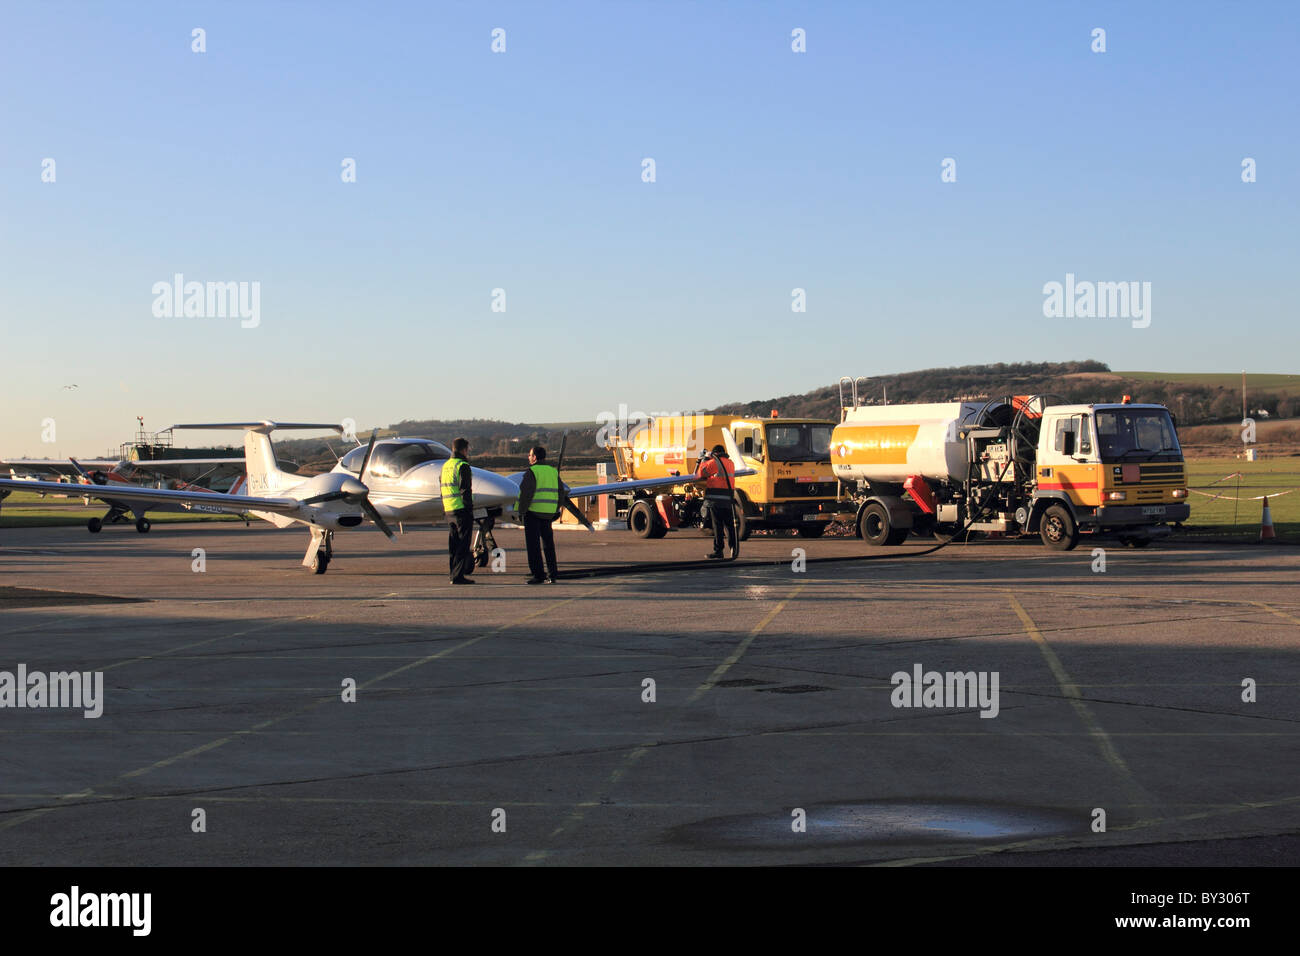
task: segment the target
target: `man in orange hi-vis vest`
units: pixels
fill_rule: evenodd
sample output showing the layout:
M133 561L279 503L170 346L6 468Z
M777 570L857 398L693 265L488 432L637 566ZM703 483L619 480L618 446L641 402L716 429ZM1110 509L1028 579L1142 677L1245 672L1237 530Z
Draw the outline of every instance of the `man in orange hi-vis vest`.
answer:
M723 541L724 527L732 558L737 556L735 520L733 512L735 464L729 457L724 446L719 444L714 446L710 455L702 456L695 472L696 476L705 478L705 498L710 510L714 539L713 552L706 556L710 559L723 559Z

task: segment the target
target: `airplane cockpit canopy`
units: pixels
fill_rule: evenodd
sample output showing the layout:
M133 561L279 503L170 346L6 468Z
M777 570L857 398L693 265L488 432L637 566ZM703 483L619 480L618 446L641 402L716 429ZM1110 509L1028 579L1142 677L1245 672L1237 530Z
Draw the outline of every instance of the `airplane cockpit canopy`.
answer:
M413 467L431 461L445 461L451 457L451 450L437 441L422 439L400 439L377 442L368 469L368 474L384 478L398 478ZM342 467L353 474L358 474L366 453L366 445L361 445L347 453L341 460Z

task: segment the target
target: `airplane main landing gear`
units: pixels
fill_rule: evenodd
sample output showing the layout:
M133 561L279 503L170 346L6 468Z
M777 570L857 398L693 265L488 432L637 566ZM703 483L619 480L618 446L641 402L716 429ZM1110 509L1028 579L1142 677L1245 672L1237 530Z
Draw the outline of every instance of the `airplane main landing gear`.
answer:
M115 524L126 520L126 509L114 505L100 518L92 518L87 521L87 530L93 534L99 533L105 524ZM146 534L150 526L148 520L141 516L135 522L137 530ZM140 528L143 521L144 527Z
M491 552L497 548L497 544L492 534L495 521L495 516L490 515L476 521L476 529L473 540L472 549L473 559L476 567L486 567L490 560Z

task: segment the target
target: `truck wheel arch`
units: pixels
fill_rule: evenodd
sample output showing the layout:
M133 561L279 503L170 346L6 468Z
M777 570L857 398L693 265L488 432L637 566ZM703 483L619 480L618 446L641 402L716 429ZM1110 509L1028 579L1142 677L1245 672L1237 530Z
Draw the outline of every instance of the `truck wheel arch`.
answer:
M1043 513L1053 504L1061 504L1066 508L1076 525L1079 525L1078 516L1072 502L1064 492L1052 491L1054 492L1039 492L1033 500L1029 519L1024 529L1027 533L1038 533Z
M900 497L887 495L877 495L866 499L860 503L854 523L856 537L865 539L863 532L863 518L868 509L875 507L877 511L884 510L882 517L887 530L883 539L873 543L893 546L899 544L908 536L913 526L913 511Z

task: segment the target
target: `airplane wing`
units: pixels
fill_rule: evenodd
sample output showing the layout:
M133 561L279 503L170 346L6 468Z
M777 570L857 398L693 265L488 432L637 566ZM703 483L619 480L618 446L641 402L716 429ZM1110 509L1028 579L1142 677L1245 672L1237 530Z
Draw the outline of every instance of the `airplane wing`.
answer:
M48 460L34 459L0 460L0 469L10 470L17 474L28 472L37 472L43 474L55 474L76 477L82 473L70 463L69 459ZM109 471L120 463L118 459L95 459L80 461L87 469Z
M695 477L692 472L684 475L610 482L606 484L575 487L566 486L568 495L572 498L604 494L619 493L634 490L667 487L705 481L703 477ZM724 444L731 460L739 464L743 464L743 459L730 429L723 428ZM758 473L755 469L738 466L733 476L738 478Z
M128 502L147 502L177 504L184 506L202 506L204 510L217 510L241 515L252 510L289 514L297 513L303 504L298 500L291 498L266 498L209 492L165 490L115 484L110 486L92 485L71 485L64 483L7 479L0 479L0 489L45 493L87 495L105 500Z
M242 454L235 458L206 459L168 459L122 462L115 470L117 474L131 481L164 479L184 481L190 483L199 482L206 485L230 481L244 474L246 469L246 463ZM297 471L297 465L281 461L278 466L284 471L292 473Z
M243 469L245 464L242 452L238 457L177 459L137 460L127 461L125 464L136 469L163 472L188 467L203 466L214 467L226 465Z

